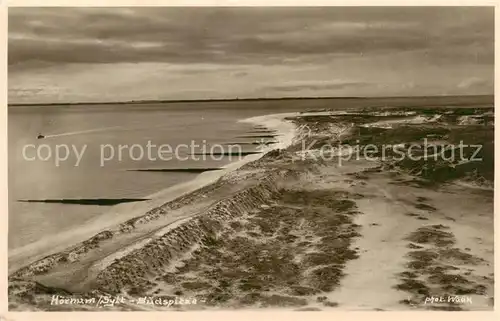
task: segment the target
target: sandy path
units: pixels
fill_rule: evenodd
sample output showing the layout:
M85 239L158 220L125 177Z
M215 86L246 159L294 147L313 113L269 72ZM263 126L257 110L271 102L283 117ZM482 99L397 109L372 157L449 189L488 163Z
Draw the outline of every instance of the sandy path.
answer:
M361 236L353 243L353 247L358 247L360 257L347 263L345 271L347 275L341 282L341 287L329 296L330 301L338 302L343 309L356 310L371 310L375 309L394 310L402 310L425 307L422 301L418 306L403 305L399 302L409 298L408 294L393 287L399 283L398 274L406 270L405 266L408 262L409 244L405 239L408 235L423 226L436 225L448 226L457 239L455 248L466 249L487 261L484 265L467 266L480 280L493 274L493 231L486 233L492 226L492 206L480 195L474 195L470 190L457 188L453 186L448 188L452 193L424 190L407 186L398 186L389 184L389 179L369 178L363 186L355 185L352 192L368 195L370 197L357 201L357 206L364 215L357 216L355 223L362 225ZM484 310L492 309L487 299L493 295L492 286L486 295L468 295L473 299L473 303L462 307L465 309ZM419 197L427 197L436 209L434 213L419 210L409 204ZM425 216L428 220L419 220L405 214L416 213ZM468 215L473 208L475 216Z

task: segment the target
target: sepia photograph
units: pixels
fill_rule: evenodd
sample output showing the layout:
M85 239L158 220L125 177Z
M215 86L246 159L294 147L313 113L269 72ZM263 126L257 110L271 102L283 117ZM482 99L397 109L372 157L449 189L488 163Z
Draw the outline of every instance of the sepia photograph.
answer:
M495 8L491 6L370 6L124 7L8 7L8 138L8 311L452 311L494 311L494 50Z

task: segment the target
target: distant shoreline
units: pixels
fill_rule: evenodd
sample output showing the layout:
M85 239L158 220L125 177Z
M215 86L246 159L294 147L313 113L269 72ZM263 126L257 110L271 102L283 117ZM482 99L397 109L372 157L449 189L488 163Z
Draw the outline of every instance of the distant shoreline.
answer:
M128 101L106 102L82 102L38 103L8 103L8 107L16 107L57 106L70 106L93 105L121 105L144 104L180 103L227 102L263 101L303 100L353 100L357 99L361 100L368 99L392 99L415 98L438 98L467 97L491 97L492 101L494 100L494 95L440 95L438 96L393 96L381 97L353 96L348 96L344 97L340 96L336 97L287 97L265 98L245 98L237 99L233 98L223 99L190 99L168 100L146 100Z

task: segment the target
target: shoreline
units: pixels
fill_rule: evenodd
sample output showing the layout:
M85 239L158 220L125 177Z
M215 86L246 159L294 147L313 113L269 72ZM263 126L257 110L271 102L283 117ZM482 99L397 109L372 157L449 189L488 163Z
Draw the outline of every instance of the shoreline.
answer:
M199 99L159 100L147 100L107 102L69 102L47 103L32 103L28 102L24 103L14 103L8 104L8 107L14 107L21 106L19 107L54 106L69 106L92 105L116 105L131 104L129 105L138 104L179 103L227 102L264 101L275 101L298 100L343 100L341 99L351 100L360 99L358 100L369 99L390 99L407 98L411 96L377 96L373 97L365 96L326 96L322 97L285 97L263 98L248 98L232 99L230 98L226 99L222 98L208 99ZM427 98L439 98L462 97L472 97L476 98L483 97L492 99L493 95L491 94L477 94L475 95L456 95L412 96L410 97Z
M174 202L179 199L215 183L222 177L249 163L256 161L272 150L285 148L291 144L295 134L295 126L290 122L283 119L298 113L281 113L253 117L239 120L237 122L261 125L274 130L278 133L277 139L279 143L261 148L261 153L246 155L241 159L233 162L216 171L209 171L201 173L192 179L145 196L149 200L141 203L123 204L118 205L82 226L51 237L47 237L15 249L9 250L8 261L8 274L11 275L21 269L25 268L49 257L76 247L107 229L113 228L128 221L145 215L149 212L167 203Z

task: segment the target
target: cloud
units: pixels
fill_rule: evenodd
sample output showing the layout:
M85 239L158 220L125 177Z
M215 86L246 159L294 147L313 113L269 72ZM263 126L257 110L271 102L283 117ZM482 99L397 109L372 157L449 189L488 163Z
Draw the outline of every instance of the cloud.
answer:
M470 77L472 78L467 78L462 80L457 86L459 88L464 89L468 89L472 87L474 87L489 86L490 82L486 80L481 78L475 77Z
M370 86L371 84L363 82L337 82L333 83L325 82L319 82L307 82L298 84L288 83L283 85L275 86L269 86L268 89L272 91L285 92L299 92L305 90L311 91L324 90L331 90L333 91L348 88L358 88L366 86Z
M9 99L61 99L61 95L50 96L56 91L66 93L63 99L97 99L112 96L114 100L130 99L132 94L145 99L160 97L196 98L193 92L218 96L250 95L319 94L351 94L362 95L425 94L461 91L469 94L492 90L494 53L494 9L486 7L259 7L236 8L199 7L139 8L9 8ZM473 77L484 79L485 86L456 84L462 80ZM95 87L90 80L79 81L93 78L110 79ZM163 82L161 87L152 83L152 74ZM346 79L339 85L331 79ZM177 91L168 91L165 84ZM20 94L34 92L38 95ZM401 86L410 83L415 86Z
M492 51L493 30L491 10L474 8L451 9L435 8L389 8L382 11L377 8L276 8L272 9L254 8L159 8L114 9L78 8L73 9L61 8L42 9L34 8L12 8L9 12L9 63L13 64L33 59L58 63L160 62L191 63L209 62L228 63L250 63L271 61L323 54L369 54L373 52L389 52L428 49L438 51L443 48L458 47L476 42Z

